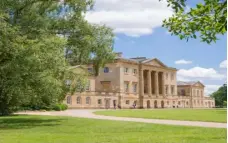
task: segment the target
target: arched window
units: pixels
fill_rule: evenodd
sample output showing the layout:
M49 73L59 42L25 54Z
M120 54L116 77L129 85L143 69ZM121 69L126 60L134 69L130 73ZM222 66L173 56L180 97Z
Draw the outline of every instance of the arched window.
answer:
M90 97L86 97L86 104L90 104L91 103L90 99L91 101Z
M67 96L67 104L71 104L71 96Z
M81 97L77 97L77 104L81 104Z

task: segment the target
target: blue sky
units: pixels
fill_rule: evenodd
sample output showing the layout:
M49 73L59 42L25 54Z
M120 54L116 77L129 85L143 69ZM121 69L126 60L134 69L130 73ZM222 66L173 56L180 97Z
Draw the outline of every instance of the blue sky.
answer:
M187 42L185 40L181 40L176 36L171 36L166 29L161 27L162 21L172 15L173 13L172 9L166 7L167 3L165 1L159 2L159 0L123 0L125 1L117 0L97 0L95 4L94 10L87 13L86 18L89 22L99 24L104 24L112 28L116 36L115 41L114 50L117 52L123 52L124 57L128 58L140 56L151 58L158 58L166 65L177 68L178 70L177 76L178 80L187 81L198 80L202 82L206 85L205 93L209 94L214 91L226 81L226 74L227 70L226 65L227 54L226 47L226 35L220 35L218 41L209 45L200 41L200 39L192 39ZM186 11L191 7L194 7L199 0L191 0L187 5Z

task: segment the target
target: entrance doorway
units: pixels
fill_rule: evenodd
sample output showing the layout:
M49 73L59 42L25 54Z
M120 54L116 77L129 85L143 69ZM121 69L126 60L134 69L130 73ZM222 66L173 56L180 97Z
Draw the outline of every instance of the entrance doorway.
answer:
M105 108L108 109L110 108L110 99L105 99Z
M155 100L154 103L154 108L157 108L157 100Z
M164 101L162 99L161 103L161 107L164 108Z
M151 108L150 104L150 100L147 100L147 108Z

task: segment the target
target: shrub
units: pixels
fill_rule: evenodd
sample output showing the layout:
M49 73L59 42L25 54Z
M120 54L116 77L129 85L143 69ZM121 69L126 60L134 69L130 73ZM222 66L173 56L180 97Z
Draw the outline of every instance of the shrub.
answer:
M53 110L57 111L61 111L61 107L60 104L57 104L53 106Z
M53 106L53 110L58 111L62 111L67 109L69 107L65 104L57 104Z
M68 108L69 107L65 104L60 104L61 106L61 110L67 110Z

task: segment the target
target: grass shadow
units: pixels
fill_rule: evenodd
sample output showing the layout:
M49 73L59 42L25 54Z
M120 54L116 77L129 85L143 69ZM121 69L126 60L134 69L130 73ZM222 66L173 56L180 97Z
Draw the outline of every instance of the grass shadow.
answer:
M52 126L56 126L61 124L61 121L62 123L64 119L57 119L43 118L35 117L35 116L31 118L31 117L29 118L23 115L24 116L20 116L14 115L13 116L9 116L3 117L0 118L0 130L17 129L25 129L37 127Z

